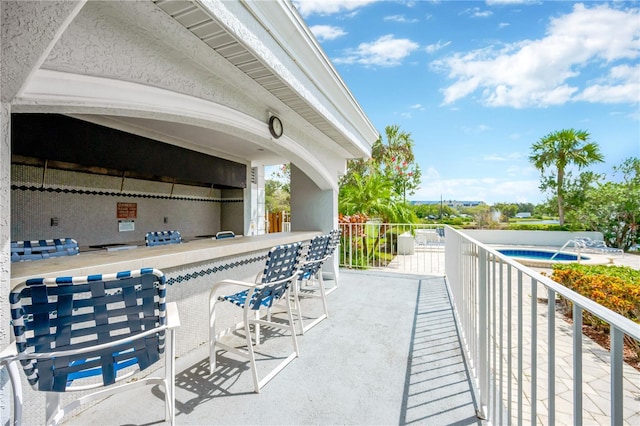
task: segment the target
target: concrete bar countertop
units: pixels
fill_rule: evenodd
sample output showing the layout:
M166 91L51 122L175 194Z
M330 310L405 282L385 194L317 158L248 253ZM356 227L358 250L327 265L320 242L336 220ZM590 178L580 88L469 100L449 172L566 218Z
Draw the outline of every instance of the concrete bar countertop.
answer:
M230 238L218 240L214 238L196 239L184 243L150 247L142 246L132 249L111 251L103 250L88 252L73 256L52 258L34 261L17 262L11 263L11 288L30 278L38 277L81 276L95 274L104 274L150 267L160 269L166 269L231 256L262 250L267 250L276 245L286 244L309 240L322 233L318 231L302 231L300 232L288 232Z

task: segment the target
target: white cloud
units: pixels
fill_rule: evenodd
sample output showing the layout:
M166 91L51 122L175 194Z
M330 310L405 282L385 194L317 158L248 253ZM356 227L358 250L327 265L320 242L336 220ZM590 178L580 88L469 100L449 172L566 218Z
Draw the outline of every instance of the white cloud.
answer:
M470 134L478 134L483 133L490 130L490 127L486 125L482 124L481 124L474 127L463 126L462 129L465 133Z
M328 25L317 25L310 27L310 29L317 39L320 41L334 40L347 34L342 28Z
M493 46L465 53L458 53L442 60L434 61L431 66L447 73L455 82L443 90L445 104L450 104L477 91L481 92L480 100L488 106L502 106L521 107L558 105L575 100L594 102L638 102L638 68L619 64L625 61L636 61L640 54L640 27L638 23L640 13L638 9L621 10L611 8L607 5L599 5L588 8L581 4L575 4L572 13L551 19L544 38L536 40L527 40L499 47ZM599 65L609 80L616 80L615 84L594 84L590 87L580 81L583 69L594 64ZM615 63L615 67L607 68Z
M410 55L414 51L419 48L418 44L408 39L397 39L392 35L385 35L370 43L362 43L355 49L348 49L344 56L334 59L334 63L351 64L358 64L368 66L397 66L401 64L403 59Z
M425 180L437 180L441 179L441 178L440 174L436 168L432 167L427 167L426 169L422 171L422 179Z
M485 155L483 158L483 160L488 161L500 161L498 162L506 161L509 159L503 155L499 154L488 154L490 155Z
M608 83L602 84L595 84L585 88L582 93L576 96L575 100L598 103L631 103L640 101L640 64L636 64L635 66L623 65L612 67L609 71L608 77L603 80Z
M488 154L483 157L483 160L490 161L509 161L512 163L517 160L523 159L523 154L519 152L513 152L511 153L500 153Z
M540 192L539 187L540 183L538 179L534 179L530 180L506 180L495 183L491 188L487 188L486 192L488 201L492 204L500 202L511 201L516 197L518 202L532 202L537 204L542 201L542 195Z
M376 1L378 0L301 0L292 2L303 17L307 17L314 14L323 15L328 15L346 12L353 12L353 11Z
M419 20L414 18L410 19L408 19L403 15L389 15L391 16L386 16L384 17L384 21L388 21L402 23L414 23L419 22Z
M459 14L464 15L469 15L476 18L483 18L490 17L493 13L492 11L486 10L482 10L478 7L472 7L474 8L470 8L466 9Z
M437 43L428 45L425 49L427 53L433 53L446 47L450 45L452 41L443 42L445 41L438 41Z
M505 174L510 177L514 178L515 177L519 178L528 177L539 177L539 171L530 165L527 166L525 165L512 164L505 169ZM537 181L539 186L540 181ZM510 164L514 162L512 160Z
M420 110L424 110L424 106L418 103L418 104L411 105L409 108L412 109Z
M500 23L498 24L500 25L498 25L500 29L507 27L511 25L510 23L502 22Z
M534 1L530 0L486 0L486 4L490 6L495 5L505 5L522 4L531 3Z

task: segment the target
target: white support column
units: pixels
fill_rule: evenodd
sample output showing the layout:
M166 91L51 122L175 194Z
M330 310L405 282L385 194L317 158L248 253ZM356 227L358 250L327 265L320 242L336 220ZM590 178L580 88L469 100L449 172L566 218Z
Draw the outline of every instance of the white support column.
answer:
M298 168L292 164L291 169L290 195L291 215L291 231L316 230L327 232L338 227L338 195L337 190L322 190ZM337 271L338 268L333 269L333 265L328 262L323 266L323 271ZM331 262L339 262L339 253L336 251Z
M10 104L1 102L0 107L0 248L0 319L0 347L5 348L10 342L10 332L8 319L10 315L8 295L10 288L11 261L10 256L10 231L11 227L10 218L10 190L11 184L10 180L11 162L11 128L10 124L11 110ZM3 367L0 371L0 425L8 424L10 417L11 395L7 371Z
M265 186L264 165L251 166L248 171L248 175L247 179L248 183L245 193L245 230L244 235L260 235L266 233L265 222Z
M256 201L257 211L257 215L255 219L256 223L256 234L258 235L265 234L267 231L265 227L266 213L266 204L265 181L265 171L264 166L258 166L256 169L256 176L255 176L257 188L257 197Z
M337 203L337 192L333 190L322 190L298 168L292 164L291 169L291 231L316 230L327 232L337 227L338 206Z

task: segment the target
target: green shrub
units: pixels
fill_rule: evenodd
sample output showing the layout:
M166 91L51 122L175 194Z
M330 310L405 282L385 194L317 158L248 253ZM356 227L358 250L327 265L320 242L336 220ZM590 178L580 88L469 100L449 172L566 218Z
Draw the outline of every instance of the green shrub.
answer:
M624 266L584 265L580 264L564 264L560 265L554 265L552 277L555 281L613 311L627 318L636 323L640 324L640 271ZM583 323L608 333L610 328L608 324L584 310L583 317ZM640 358L640 342L625 336L625 341L635 352ZM565 307L567 316L571 316L572 304L561 297L561 305Z
M569 226L561 226L558 224L546 224L524 223L510 223L506 229L509 230L529 230L552 231L565 231L569 230Z

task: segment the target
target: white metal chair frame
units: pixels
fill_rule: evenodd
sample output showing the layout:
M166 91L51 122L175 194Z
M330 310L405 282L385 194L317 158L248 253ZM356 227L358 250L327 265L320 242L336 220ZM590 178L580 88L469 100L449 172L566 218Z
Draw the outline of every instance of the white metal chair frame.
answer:
M64 416L81 405L119 392L124 389L136 388L146 385L161 385L165 391L165 419L173 425L175 420L175 329L180 326L177 304L165 302L165 278L161 271L148 268L140 270L82 277L41 278L28 280L12 290L12 314L15 328L23 333L16 332L16 340L0 353L0 363L7 366L10 378L14 400L14 425L21 425L23 402L22 385L18 371L18 361L22 364L30 384L36 391L48 386L39 382L38 364L43 364L43 368L52 363L63 370L78 370L69 374L66 383L55 379L50 391L46 391L46 424L58 424ZM32 336L29 328L23 326L25 313L22 309L19 296L24 289L33 286L52 288L64 286L85 286L91 291L92 286L112 283L124 280L136 279L143 275L155 275L156 317L160 320L155 327L121 334L122 338L104 343L87 346L86 339L71 336L70 350L42 351L43 339L52 339L45 336ZM43 312L51 317L51 328L56 330L51 336L56 336L60 333L68 333L67 325L78 324L71 317L81 317L85 324L95 322L94 329L102 329L102 336L108 335L109 326L97 324L103 320L111 324L116 322L111 315L105 313L106 304L101 304L94 313L85 313L89 309L77 307L75 298L73 312L64 317L55 312ZM144 346L150 337L164 353L165 361L164 376L147 377L127 383L121 383L142 369L137 349L132 348ZM65 392L99 389L95 392L82 396L62 407L60 395ZM149 310L154 299L153 293L143 289L144 307L146 318L155 316ZM102 380L78 385L73 383L95 375L102 376ZM137 314L120 307L117 317L121 318ZM49 298L71 297L71 292L60 291ZM87 306L92 297L79 301L80 306ZM103 368L102 359L105 355L111 362ZM103 293L95 297L106 299L111 296ZM123 365L123 374L118 375L119 364ZM132 292L122 287L116 287L121 292ZM151 365L157 362L151 359L147 364ZM56 307L55 301L49 304ZM136 284L138 290L143 286ZM78 327L72 330L82 330Z
M299 351L291 305L290 294L291 287L297 279L300 267L302 246L299 242L283 246L277 246L270 250L264 271L258 275L260 282L254 283L229 279L217 282L213 287L210 294L210 335L209 344L210 354L209 358L211 375L216 370L216 348L239 355L249 360L255 393L260 393L262 387L280 372L292 361L299 356ZM293 351L262 379L258 377L252 334L250 328L253 323L255 332L255 345L260 345L260 325L278 328L291 334ZM235 326L216 333L216 305L222 302L230 302L243 309L243 321ZM288 320L288 324L271 321L270 308L279 299L284 299ZM221 341L227 334L240 329L244 329L246 348L232 346ZM241 286L245 290L230 296L219 296L219 291L223 286ZM267 308L268 316L263 320L260 315L260 308ZM287 258L283 260L283 252Z
M328 234L314 237L308 245L305 260L301 266L301 272L296 283L293 288L294 310L297 314L300 325L300 333L303 334L329 316L326 295L322 273L322 266L332 255L334 249L331 245L331 235ZM323 313L305 325L300 298L320 298L323 309ZM318 287L317 290L312 286L317 283Z
M233 238L235 237L235 233L232 231L220 231L216 233L216 239L220 239Z
M328 247L327 258L331 258L337 250L340 244L340 238L342 233L341 229L334 229L329 232L330 238ZM326 290L325 294L328 295L338 289L338 273L339 255L338 251L338 259L335 259L330 262L332 266L334 279L334 285Z

